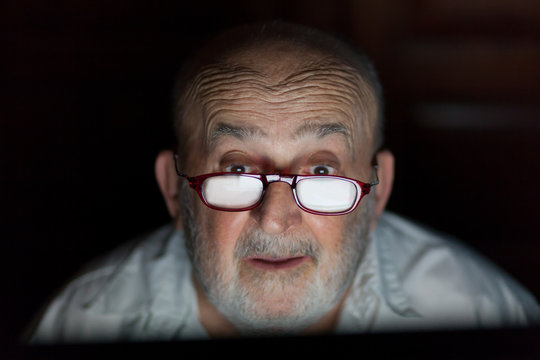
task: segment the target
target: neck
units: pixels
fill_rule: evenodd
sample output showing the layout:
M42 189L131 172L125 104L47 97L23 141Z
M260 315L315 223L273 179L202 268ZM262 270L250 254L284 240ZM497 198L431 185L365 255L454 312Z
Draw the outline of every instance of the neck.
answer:
M221 338L236 337L240 336L240 333L228 319L210 302L203 290L198 280L193 276L193 282L195 287L197 298L199 313L199 320L211 338Z

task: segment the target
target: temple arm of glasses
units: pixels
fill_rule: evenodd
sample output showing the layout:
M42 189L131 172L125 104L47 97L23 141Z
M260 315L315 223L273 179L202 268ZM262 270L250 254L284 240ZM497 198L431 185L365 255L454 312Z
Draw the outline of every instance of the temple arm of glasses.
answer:
M175 168L177 175L178 175L187 179L189 179L189 176L181 172L178 167L178 156L175 152L173 155L173 159L175 167Z
M370 187L374 186L379 184L378 171L379 166L377 165L373 165L375 177L375 181L371 181L369 185L370 185Z

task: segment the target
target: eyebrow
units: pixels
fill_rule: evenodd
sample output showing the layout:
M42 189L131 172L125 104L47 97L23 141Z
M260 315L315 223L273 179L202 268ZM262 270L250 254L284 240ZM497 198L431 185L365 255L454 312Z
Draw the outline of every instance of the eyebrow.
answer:
M268 136L260 127L252 126L241 126L228 124L220 121L211 131L209 135L209 141L208 145L210 150L214 149L219 139L227 136L231 136L241 140L262 138ZM315 135L319 139L332 134L341 134L345 136L349 148L352 148L352 141L351 132L347 126L339 122L324 123L311 121L308 121L294 129L293 138L298 139L305 136Z
M213 149L220 138L227 136L231 136L241 140L266 137L266 133L260 128L255 126L243 126L231 125L223 122L219 122L211 131L209 137L209 148Z
M323 123L319 122L308 121L296 128L293 135L295 139L306 136L314 135L318 138L322 138L329 135L336 134L340 134L344 135L347 141L348 146L351 147L352 145L352 138L350 129L342 123L338 122Z

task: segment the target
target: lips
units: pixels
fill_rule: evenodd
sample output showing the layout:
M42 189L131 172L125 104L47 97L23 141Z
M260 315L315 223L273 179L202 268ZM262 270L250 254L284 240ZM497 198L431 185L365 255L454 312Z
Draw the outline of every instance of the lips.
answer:
M276 258L264 257L252 257L245 259L249 264L257 268L265 270L278 270L289 269L297 266L306 261L311 257L305 256L284 257Z

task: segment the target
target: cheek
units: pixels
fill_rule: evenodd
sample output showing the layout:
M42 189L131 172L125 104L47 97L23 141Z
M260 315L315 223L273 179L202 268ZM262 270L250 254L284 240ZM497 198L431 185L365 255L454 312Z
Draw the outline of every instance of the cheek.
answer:
M308 214L306 214L304 221L308 226L321 245L324 252L333 253L342 245L345 229L347 223L346 216L323 216Z
M228 212L213 210L204 206L199 213L201 219L203 219L202 224L202 231L205 232L203 235L213 246L216 251L219 252L220 257L232 262L233 258L234 248L237 241L244 229L249 217L248 212Z

